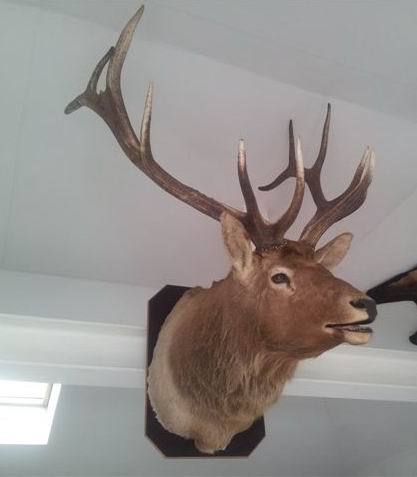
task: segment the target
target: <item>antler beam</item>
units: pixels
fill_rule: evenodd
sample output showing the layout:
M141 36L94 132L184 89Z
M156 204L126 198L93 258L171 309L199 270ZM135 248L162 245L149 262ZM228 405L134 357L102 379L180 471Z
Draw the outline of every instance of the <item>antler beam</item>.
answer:
M267 223L261 215L248 177L243 140L239 145L239 153L238 170L241 187L247 210L243 212L209 197L197 190L179 181L162 168L154 159L151 148L150 133L153 88L151 83L148 89L139 139L132 127L124 102L121 90L121 71L136 28L144 10L143 5L131 19L122 31L115 47L110 48L96 66L84 92L75 98L65 109L65 113L69 114L83 106L90 108L106 122L126 155L132 163L160 187L170 194L208 216L218 220L225 210L239 220L245 227L256 247L261 248L277 244L283 239L284 235L295 219L301 206L304 190L304 169L299 141L293 159L297 181L294 196L290 206L283 216L274 224ZM106 85L104 91L97 92L98 81L107 64Z
M219 221L222 211L227 210L237 218L242 218L242 213L210 198L192 188L181 183L158 165L153 157L150 144L150 126L151 122L153 89L151 83L148 89L139 139L132 127L124 103L121 91L121 71L137 25L144 11L143 5L131 19L122 31L115 47L111 47L98 63L93 72L84 92L73 100L65 109L65 114L70 114L82 106L86 106L98 114L108 125L123 150L132 163L162 188L182 201L191 205L201 212ZM108 65L105 90L97 93L97 83L106 65Z

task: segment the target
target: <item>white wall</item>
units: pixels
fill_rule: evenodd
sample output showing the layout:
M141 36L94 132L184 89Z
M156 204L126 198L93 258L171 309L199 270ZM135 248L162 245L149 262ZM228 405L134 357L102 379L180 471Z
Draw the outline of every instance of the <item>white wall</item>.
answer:
M0 2L2 69L2 88L0 92L2 139L1 164L0 239L1 267L33 272L130 283L157 287L168 282L180 284L207 284L225 273L227 267L219 234L218 224L170 198L136 170L121 153L102 121L85 109L67 118L63 113L64 105L83 89L95 63L117 36L114 31L75 18ZM236 174L235 158L238 138L242 136L247 140L249 169L255 185L271 179L287 163L287 120L292 116L303 142L306 164L311 162L317 150L327 101L332 100L334 114L324 186L329 197L346 187L367 143L376 149L377 166L367 205L328 234L348 229L355 233L357 243L412 192L417 183L417 137L415 124L313 93L161 43L144 41L147 21L155 28L151 3L143 18L144 32L139 28L127 60L123 81L128 108L138 125L148 80L155 82L155 106L152 135L155 155L170 172L208 194L237 206L242 205ZM286 208L293 184L286 184L280 191L260 195L266 212L273 218ZM362 282L365 286L374 284L379 275L378 262L372 269L364 267ZM308 196L296 232L313 212ZM348 260L357 263L355 248ZM366 248L368 254L376 255L370 243Z
M143 395L141 391L67 386L62 389L62 404L58 407L49 447L14 447L0 446L0 476L5 477L30 476L113 477L117 476L142 477L178 477L191 476L213 477L217 476L266 477L353 477L362 468L396 453L400 450L412 452L417 446L415 431L417 423L416 405L378 402L295 398L285 398L267 416L267 437L249 459L186 459L164 459L143 436ZM415 472L399 474L394 471L390 474L368 473L359 476L388 475L392 477L410 477ZM417 466L416 455L413 464Z
M416 449L411 449L413 450L400 451L394 455L387 458L383 458L382 460L368 466L358 472L355 477L366 477L370 476L387 477L410 477L416 475L417 462L416 453Z

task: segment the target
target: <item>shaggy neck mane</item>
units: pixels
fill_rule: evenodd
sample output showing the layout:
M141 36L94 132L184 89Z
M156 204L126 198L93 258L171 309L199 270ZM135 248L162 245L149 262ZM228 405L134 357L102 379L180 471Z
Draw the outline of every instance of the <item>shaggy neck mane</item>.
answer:
M189 309L184 311L192 318L194 309L198 307L198 314L204 315L204 319L195 320L189 319L186 335L177 336L175 350L171 354L171 364L180 390L184 397L194 402L200 402L205 409L216 409L217 414L221 410L226 415L235 414L239 409L243 412L251 411L261 415L264 408L277 400L285 384L292 376L299 361L284 351L267 349L255 317L248 315L249 306L245 305L248 295L243 287L236 287L230 275L223 280L214 284L210 289L195 289L190 296ZM184 369L176 364L183 362L185 356L194 360Z

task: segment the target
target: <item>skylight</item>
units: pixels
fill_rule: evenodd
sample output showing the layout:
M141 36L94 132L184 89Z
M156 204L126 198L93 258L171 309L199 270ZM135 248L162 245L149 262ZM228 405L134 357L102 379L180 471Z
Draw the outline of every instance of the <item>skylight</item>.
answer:
M15 405L46 406L49 400L52 385L45 383L14 381L8 381L0 380L0 405L4 404Z
M21 445L47 445L61 388L60 384L55 384L15 381L0 380L0 444Z

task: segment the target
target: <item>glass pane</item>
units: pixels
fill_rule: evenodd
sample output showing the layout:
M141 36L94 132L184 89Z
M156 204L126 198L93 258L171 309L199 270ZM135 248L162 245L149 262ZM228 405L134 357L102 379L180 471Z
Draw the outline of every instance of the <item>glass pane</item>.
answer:
M50 392L50 384L44 383L0 380L0 404L15 405L43 406L47 405Z

